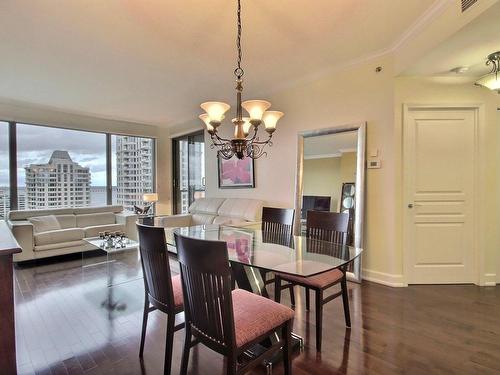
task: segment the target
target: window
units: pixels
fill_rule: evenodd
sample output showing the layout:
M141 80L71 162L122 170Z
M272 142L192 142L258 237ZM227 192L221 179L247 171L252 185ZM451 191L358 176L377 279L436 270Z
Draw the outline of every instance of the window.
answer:
M174 175L173 183L174 207L174 212L178 214L183 213L187 213L190 205L196 200L205 196L205 166L204 143L204 132L198 132L172 139L173 145Z
M0 219L4 219L7 215L10 208L10 201L9 168L9 143L8 128L9 124L5 122L0 122Z
M37 209L67 207L78 207L102 205L106 205L106 135L97 133L23 124L17 124L17 171L18 193L18 209Z
M143 205L142 194L155 191L155 140L151 138L124 136L27 124L0 122L0 219L6 216L11 207L17 206L18 210L69 207L97 206L116 203L121 204L127 209L133 210L133 205ZM9 146L17 149L13 163L18 167L10 171L9 154ZM18 173L11 187L9 176ZM10 127L15 135L11 140Z
M113 203L123 205L125 209L133 210L135 206L144 206L143 194L154 192L154 173L155 169L154 160L154 139L148 138L127 136L113 135L111 140L112 180L112 198Z

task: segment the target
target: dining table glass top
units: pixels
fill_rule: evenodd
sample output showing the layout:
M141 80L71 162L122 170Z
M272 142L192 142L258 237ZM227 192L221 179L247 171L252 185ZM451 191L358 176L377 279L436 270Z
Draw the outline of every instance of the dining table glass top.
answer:
M169 246L169 251L176 253L174 233L193 238L216 241L223 241L227 243L229 261L234 262L264 270L284 273L292 275L307 277L345 266L361 255L362 249L335 243L308 238L304 236L282 236L261 230L260 224L242 227L236 227L210 224L166 230L166 239Z

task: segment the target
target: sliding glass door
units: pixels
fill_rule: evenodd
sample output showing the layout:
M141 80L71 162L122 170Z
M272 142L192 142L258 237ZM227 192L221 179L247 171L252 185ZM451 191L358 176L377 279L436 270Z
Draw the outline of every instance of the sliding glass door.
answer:
M187 213L190 205L195 200L205 196L205 164L204 133L202 131L178 137L173 139L173 159L174 163L173 190L173 210L175 214Z

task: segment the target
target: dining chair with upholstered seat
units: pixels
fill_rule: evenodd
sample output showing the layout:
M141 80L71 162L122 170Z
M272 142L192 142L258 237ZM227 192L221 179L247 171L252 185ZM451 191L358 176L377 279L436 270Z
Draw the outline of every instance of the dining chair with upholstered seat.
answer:
M290 246L293 240L293 227L295 210L293 209L268 207L263 207L262 214L262 218L261 231L262 229L263 242L277 244L285 246ZM266 279L270 271L260 270L261 275L265 285L274 283L274 278ZM294 298L292 289L290 298Z
M345 323L347 327L351 326L349 306L346 273L345 269L335 269L330 271L325 272L309 277L305 277L280 274L275 274L275 301L280 302L282 289L290 288L291 294L292 306L295 300L293 296L293 288L297 285L304 287L306 295L306 309L310 310L310 290L315 291L316 326L316 348L318 352L321 351L322 341L322 327L323 305L342 295L343 302ZM323 247L321 241L327 241L342 245L346 245L349 218L347 214L319 211L308 211L306 221L306 237L312 240L311 244L307 250L311 252L321 252ZM341 290L331 295L324 297L324 291L340 283ZM281 285L282 280L289 284Z
M139 357L143 357L148 317L150 312L157 310L167 314L167 325L166 342L164 366L164 374L170 374L171 368L173 344L174 332L184 327L184 322L176 326L175 321L176 314L180 313L184 310L183 305L183 300L182 285L180 275L171 276L170 265L167 248L164 228L137 224L142 268L144 277L145 295L145 299Z
M283 351L285 374L291 374L291 331L294 314L293 310L276 302L241 289L231 290L231 275L226 242L195 239L175 234L176 243L183 287L185 312L186 334L181 366L181 374L187 374L190 348L198 343L202 343L211 349L227 357L227 374L240 374L249 370L271 356L282 347ZM279 338L262 354L243 363L239 360L245 352L254 345L263 341L277 332Z

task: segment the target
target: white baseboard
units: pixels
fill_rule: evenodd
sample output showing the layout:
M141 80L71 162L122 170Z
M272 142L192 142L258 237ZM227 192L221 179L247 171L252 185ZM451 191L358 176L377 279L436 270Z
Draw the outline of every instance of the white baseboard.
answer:
M496 273L492 273L488 274L484 274L484 279L483 286L496 286L497 284L497 277Z
M399 274L390 274L376 271L367 269L362 269L362 276L363 280L365 280L373 282L392 287L405 287L408 285L404 281L403 275Z

